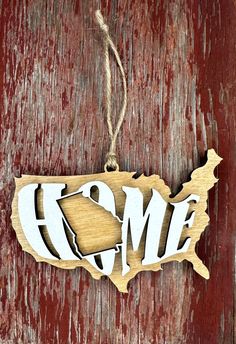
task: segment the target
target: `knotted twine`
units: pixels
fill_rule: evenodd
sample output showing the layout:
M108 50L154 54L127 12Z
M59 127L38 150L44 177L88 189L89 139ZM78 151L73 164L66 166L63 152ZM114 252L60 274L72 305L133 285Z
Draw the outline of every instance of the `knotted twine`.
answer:
M127 90L126 79L123 67L117 50L109 34L109 28L105 23L102 15L99 9L95 13L97 22L103 32L104 36L104 65L106 77L106 113L108 129L110 141L110 145L109 150L106 156L106 162L103 169L107 172L108 170L119 171L119 166L116 159L116 145L117 137L124 119L126 109L127 105ZM121 74L123 86L123 102L115 129L113 127L111 119L111 74L109 54L109 47L114 54L117 63Z

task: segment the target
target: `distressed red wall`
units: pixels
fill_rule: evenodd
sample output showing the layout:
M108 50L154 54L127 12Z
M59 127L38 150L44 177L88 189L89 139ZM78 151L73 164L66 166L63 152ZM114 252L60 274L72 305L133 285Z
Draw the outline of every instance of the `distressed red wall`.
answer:
M236 144L235 139L236 123L236 10L233 0L186 1L182 0L139 1L45 0L1 0L0 5L0 114L1 118L0 177L0 298L0 343L166 343L209 344L234 343L234 292L235 286L234 273L236 213ZM11 205L14 189L13 177L23 174L36 174L49 175L94 173L102 171L108 144L108 135L105 121L103 60L101 34L94 20L94 11L101 8L121 56L128 82L128 106L126 118L118 139L117 149L121 170L139 170L147 174L158 173L176 191L179 185L186 180L192 169L199 166L207 149L213 147L224 160L217 171L220 182L210 193L209 203L210 225L203 234L198 246L198 253L210 270L210 280L206 281L196 274L188 263L173 263L164 265L162 273L143 272L131 281L129 294L120 294L107 278L95 282L85 270L64 271L42 263L36 263L32 257L21 250L10 222ZM114 90L113 108L115 117L118 111L122 95L118 69L112 63Z

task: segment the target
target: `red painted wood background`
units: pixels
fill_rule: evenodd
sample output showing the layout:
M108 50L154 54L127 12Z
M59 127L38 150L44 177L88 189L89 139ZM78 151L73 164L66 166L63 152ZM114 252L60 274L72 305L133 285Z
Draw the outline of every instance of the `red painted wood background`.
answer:
M236 10L234 0L143 0L114 0L110 1L82 0L0 0L0 114L1 118L0 179L0 343L112 343L209 344L234 343L235 310L234 305L235 273L236 185ZM139 170L147 174L158 173L176 191L179 185L186 180L193 169L199 166L207 149L213 146L224 159L217 171L220 181L210 193L209 202L210 225L201 237L197 250L210 272L210 280L206 281L195 273L189 263L171 263L163 266L163 271L141 273L130 282L129 294L120 294L108 279L94 281L86 271L79 269L66 271L35 261L29 254L22 252L12 228L10 219L14 185L13 177L23 174L66 175L101 172L108 147L108 137L105 117L103 60L101 34L94 21L94 11L101 8L121 56L128 82L128 106L126 118L118 139L117 149L121 170ZM112 65L114 96L113 100L114 118L118 113L122 92L118 69L113 61Z

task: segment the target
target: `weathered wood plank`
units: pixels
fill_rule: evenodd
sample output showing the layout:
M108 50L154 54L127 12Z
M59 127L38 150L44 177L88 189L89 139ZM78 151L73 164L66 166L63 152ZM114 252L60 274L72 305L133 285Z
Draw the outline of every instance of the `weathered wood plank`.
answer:
M48 0L2 0L0 17L0 105L1 127L0 168L1 249L0 260L0 337L2 343L201 343L234 343L234 279L236 182L235 146L236 70L236 13L234 0L189 1L185 0L149 1ZM38 264L27 254L21 251L10 222L11 209L14 187L13 177L21 174L64 175L102 172L108 144L104 105L101 35L93 19L94 12L100 6L121 56L127 76L129 101L126 119L118 140L118 155L121 169L131 171L138 169L147 174L157 173L175 190L199 164L207 148L213 147L224 160L218 170L219 184L210 194L209 209L211 224L200 240L198 253L210 270L211 278L207 282L195 274L188 264L171 263L164 267L164 271L156 273L144 272L131 281L129 295L119 294L108 280L94 281L85 270L64 271L42 263ZM118 71L114 62L111 69L114 76L114 114L117 114L122 95Z

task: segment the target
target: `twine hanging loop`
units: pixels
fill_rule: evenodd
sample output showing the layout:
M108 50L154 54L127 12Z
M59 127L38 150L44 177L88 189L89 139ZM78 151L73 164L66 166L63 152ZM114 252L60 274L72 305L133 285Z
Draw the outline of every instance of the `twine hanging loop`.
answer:
M102 15L99 9L95 13L97 22L100 28L104 34L104 63L106 78L106 101L107 121L108 129L110 140L110 145L109 150L106 156L106 162L104 166L106 173L108 170L117 171L119 170L119 166L116 159L116 145L117 137L124 119L127 105L127 88L126 79L123 67L117 50L109 34L109 28L105 23ZM121 74L123 87L123 101L118 120L115 129L113 128L111 118L111 73L109 55L109 49L111 49L114 54L118 66Z

